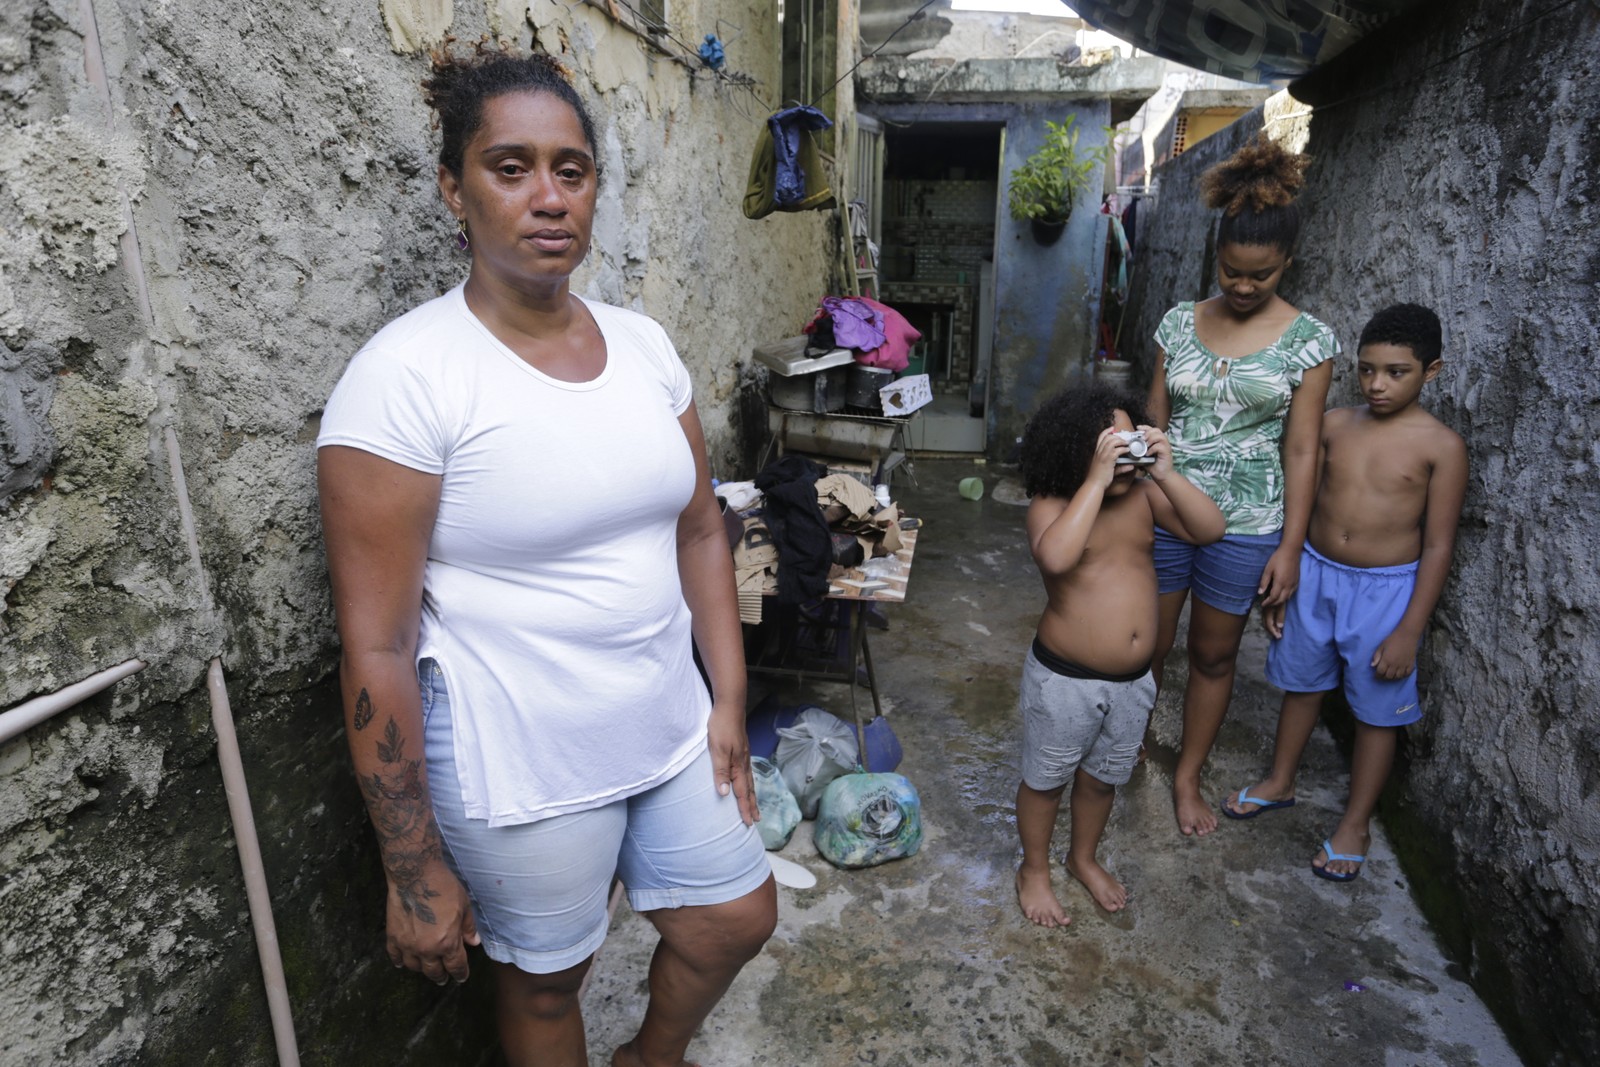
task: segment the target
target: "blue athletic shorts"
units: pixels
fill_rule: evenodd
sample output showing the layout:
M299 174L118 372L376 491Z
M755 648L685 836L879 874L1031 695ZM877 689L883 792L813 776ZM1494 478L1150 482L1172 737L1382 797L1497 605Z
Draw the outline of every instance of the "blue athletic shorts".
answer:
M1302 552L1299 585L1286 607L1283 637L1269 644L1266 673L1269 683L1290 692L1322 692L1338 688L1342 674L1345 696L1357 720L1370 725L1396 728L1421 719L1416 672L1394 681L1379 679L1371 665L1373 655L1403 617L1414 588L1417 562L1378 568L1357 568L1331 561L1307 545Z
M717 795L708 750L673 778L645 792L597 808L496 829L464 813L453 755L450 706L442 670L429 658L419 663L429 787L448 862L468 891L483 948L490 958L532 973L551 973L577 965L594 953L604 939L609 921L607 907L613 873L621 879L635 911L717 904L735 900L759 888L770 876L770 865L755 827L744 825L735 798Z
M1198 546L1176 537L1157 526L1155 533L1154 559L1158 580L1158 594L1166 594L1192 588L1195 598L1213 608L1233 615L1248 615L1255 600L1266 562L1281 544L1281 531L1260 535L1228 535L1213 544Z

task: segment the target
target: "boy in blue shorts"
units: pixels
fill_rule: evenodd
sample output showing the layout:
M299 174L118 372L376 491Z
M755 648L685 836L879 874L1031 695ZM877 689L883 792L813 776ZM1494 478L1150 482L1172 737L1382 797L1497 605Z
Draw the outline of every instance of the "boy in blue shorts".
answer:
M1463 440L1418 405L1420 392L1441 370L1441 326L1435 313L1417 304L1400 304L1376 313L1360 334L1357 380L1367 405L1327 412L1322 426L1320 478L1301 561L1299 588L1287 604L1263 612L1272 643L1268 653L1267 680L1285 690L1271 772L1263 781L1228 798L1222 813L1239 820L1294 804L1295 773L1318 716L1323 694L1341 683L1356 722L1349 802L1344 816L1312 862L1312 873L1327 880L1346 882L1359 876L1370 840L1370 820L1392 765L1399 729L1422 718L1414 665L1424 629L1446 582L1467 479L1467 457Z

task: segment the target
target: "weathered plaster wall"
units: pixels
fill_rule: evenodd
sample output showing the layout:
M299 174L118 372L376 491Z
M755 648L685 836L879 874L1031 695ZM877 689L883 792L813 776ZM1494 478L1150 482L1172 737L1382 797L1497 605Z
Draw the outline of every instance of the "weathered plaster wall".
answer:
M491 28L566 56L597 115L607 169L594 251L579 290L657 315L671 332L693 373L715 463L728 470L736 450L740 360L752 344L799 325L827 283L829 226L821 214L744 220L738 206L759 121L778 84L776 20L759 0L702 0L673 7L682 40L721 28L732 68L755 78L755 94L680 66L592 6L506 0L379 5L143 3L138 0L32 0L0 6L0 659L0 709L136 655L150 668L0 749L0 1063L269 1062L272 1046L202 683L209 657L225 658L306 1063L474 1063L486 1041L483 982L459 995L392 972L381 955L382 881L346 763L332 675L335 654L315 509L312 444L322 403L351 353L385 320L454 284L465 272L433 183L435 144L417 86L426 60L412 49L446 27L468 41ZM186 544L168 441L177 446L197 522L198 562Z
M1477 1L1423 12L1365 42L1293 92L1316 110L1305 147L1316 158L1306 196L1309 217L1286 295L1330 321L1346 345L1333 403L1356 403L1351 348L1367 315L1384 304L1407 299L1434 306L1446 326L1446 367L1423 401L1470 444L1472 471L1452 578L1429 632L1420 665L1428 716L1409 732L1409 759L1389 821L1440 932L1462 955L1481 990L1533 1064L1600 1062L1600 553L1587 521L1600 510L1600 252L1600 144L1593 127L1600 110L1600 12L1591 4L1550 5ZM1140 218L1137 338L1148 338L1165 306L1211 292L1205 219L1193 194L1199 172L1250 130L1222 133L1161 169L1160 208Z

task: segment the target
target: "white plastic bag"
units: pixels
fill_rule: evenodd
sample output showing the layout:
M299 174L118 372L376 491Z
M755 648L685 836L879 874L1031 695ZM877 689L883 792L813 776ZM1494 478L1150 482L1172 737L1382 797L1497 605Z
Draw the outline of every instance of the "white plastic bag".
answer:
M794 725L778 730L779 739L774 760L805 818L814 818L823 792L834 779L854 769L858 761L858 746L854 730L836 716L817 708L808 708L801 712Z
M769 850L781 849L786 845L801 820L800 808L776 766L767 760L753 756L751 762L757 802L760 813L757 829L765 848Z

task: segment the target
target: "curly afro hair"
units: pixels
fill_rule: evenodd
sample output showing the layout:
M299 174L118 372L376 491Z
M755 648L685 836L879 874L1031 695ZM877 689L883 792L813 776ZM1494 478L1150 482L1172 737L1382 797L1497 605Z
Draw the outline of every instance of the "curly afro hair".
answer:
M1357 349L1371 344L1388 344L1409 347L1424 369L1442 357L1442 328L1439 318L1430 308L1412 303L1403 303L1387 307L1373 315L1361 332Z
M572 84L571 73L560 61L546 54L517 55L504 45L484 37L475 44L471 55L459 56L452 53L453 38L447 38L442 46L431 52L431 75L422 82L425 103L436 113L435 124L443 130L439 163L459 177L462 172L465 146L482 125L484 106L489 99L515 92L549 93L570 105L578 117L592 155L596 155L597 142L593 120Z
M1149 423L1143 396L1096 382L1068 388L1048 399L1031 418L1024 432L1019 463L1027 496L1041 495L1070 498L1081 486L1088 471L1101 431L1112 425L1115 411L1122 410L1136 425Z
M1201 193L1207 207L1223 211L1217 234L1217 246L1230 245L1271 246L1287 255L1291 253L1300 228L1300 211L1295 199L1304 184L1309 157L1291 152L1259 132L1228 159L1210 168L1202 177Z

